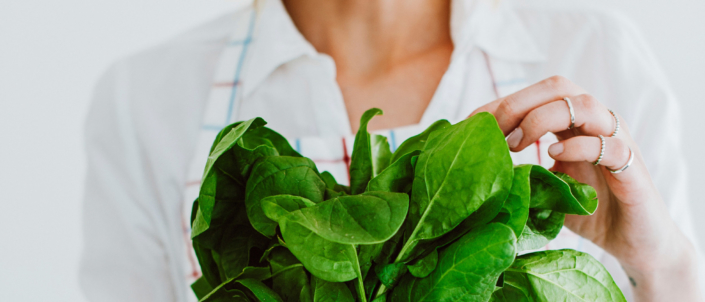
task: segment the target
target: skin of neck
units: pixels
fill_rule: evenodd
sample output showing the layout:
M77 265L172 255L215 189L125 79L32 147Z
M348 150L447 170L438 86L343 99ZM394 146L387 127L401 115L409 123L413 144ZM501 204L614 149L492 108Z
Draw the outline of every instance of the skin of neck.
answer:
M416 57L432 52L436 48L452 44L450 34L450 1L404 0L282 0L295 25L305 38L320 52L331 56L336 62L339 80L347 78L355 79L372 78Z

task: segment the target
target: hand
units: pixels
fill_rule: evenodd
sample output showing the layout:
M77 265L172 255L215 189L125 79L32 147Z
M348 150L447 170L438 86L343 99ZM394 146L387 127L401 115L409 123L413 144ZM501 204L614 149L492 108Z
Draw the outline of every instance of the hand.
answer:
M640 301L698 301L696 258L693 246L675 224L651 179L637 146L631 137L624 119L620 119L620 129L615 137L611 137L616 125L615 119L607 108L577 85L562 77L555 76L540 82L508 96L494 101L476 110L473 114L486 111L494 114L507 139L510 149L515 152L521 151L549 132L554 133L559 141L548 148L549 154L556 162L552 170L566 173L581 182L589 184L596 189L600 203L593 216L566 215L565 225L574 232L598 245L618 259L629 276L634 288L635 297ZM575 123L573 129L568 129L571 123L569 109L563 97L569 97L574 108ZM600 153L601 142L597 135L603 135L605 140L605 153L598 167L593 165ZM614 174L609 171L621 168L627 163L630 156L630 148L635 157L632 164L621 173Z

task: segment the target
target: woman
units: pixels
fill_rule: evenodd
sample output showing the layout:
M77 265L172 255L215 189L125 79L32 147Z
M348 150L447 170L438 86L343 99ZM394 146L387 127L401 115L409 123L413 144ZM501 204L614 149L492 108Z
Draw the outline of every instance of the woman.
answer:
M562 171L597 188L601 204L595 216L566 218L566 229L550 248L571 247L589 252L604 263L625 293L636 301L699 301L697 254L694 247L678 136L677 106L648 49L633 28L614 15L592 12L509 8L487 0L459 1L393 1L262 0L186 34L157 48L118 62L99 83L87 126L89 166L85 212L86 247L81 273L82 286L90 299L97 301L185 301L193 298L187 284L199 275L189 254L187 217L210 144L219 129L231 122L262 116L273 129L289 138L304 155L318 160L319 170L331 170L341 180L359 117L367 108L381 107L386 115L373 119L369 128L389 136L392 145L442 117L454 123L477 111L493 112L507 137L515 163L537 163Z

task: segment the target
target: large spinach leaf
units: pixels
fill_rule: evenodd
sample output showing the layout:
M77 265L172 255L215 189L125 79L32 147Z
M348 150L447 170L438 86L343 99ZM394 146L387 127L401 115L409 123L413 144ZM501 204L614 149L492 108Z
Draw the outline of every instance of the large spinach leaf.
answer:
M521 236L529 216L530 199L531 195L530 176L532 165L519 165L514 168L514 176L512 186L508 196L500 212L494 221L502 222L511 227L517 237Z
M314 206L303 208L287 215L287 220L299 223L327 240L348 244L369 244L382 243L391 238L401 227L408 211L408 195L401 193L379 192L367 192L359 195L343 196L322 202Z
M519 256L511 266L504 272L504 287L493 295L495 301L627 301L608 272L601 263L588 254L572 250L553 250L533 253Z
M437 238L449 232L479 208L487 200L504 201L511 186L513 174L512 163L504 136L492 115L485 113L480 113L460 123L435 132L430 136L416 165L409 214L409 222L413 229L397 260L406 261L420 240Z
M395 302L434 301L487 301L492 294L500 274L514 262L516 238L513 231L505 225L497 223L493 223L471 231L440 253L436 269L427 278L417 278L407 274L399 285L392 290L391 301Z
M534 165L531 172L531 208L545 209L552 210L567 214L588 215L593 214L597 207L598 201L596 191L591 186L584 184L578 182L566 174L558 172L551 172L540 166Z
M325 183L320 177L314 163L309 158L297 157L279 156L264 158L253 167L252 175L247 182L245 202L249 219L253 227L264 235L270 237L275 235L276 223L265 216L262 210L261 201L264 197L283 194L289 194L303 197L315 203L324 201Z
M351 158L350 169L350 185L352 194L358 194L363 193L368 183L375 175L375 159L373 155L371 137L367 130L367 125L372 118L377 115L381 115L383 111L377 108L373 108L366 111L361 117L359 129L356 135Z

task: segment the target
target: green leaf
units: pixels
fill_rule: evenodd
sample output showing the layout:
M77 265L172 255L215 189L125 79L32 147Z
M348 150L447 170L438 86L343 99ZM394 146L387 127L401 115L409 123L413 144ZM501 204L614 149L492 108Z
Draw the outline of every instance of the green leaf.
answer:
M373 167L373 177L378 175L390 165L392 155L390 147L388 141L387 137L380 135L371 135L370 139L371 149L371 156Z
M537 302L532 298L531 287L526 275L515 274L510 280L504 279L502 288L495 288L491 298L489 301L494 302ZM506 276L506 272L502 275Z
M317 203L323 201L325 189L325 184L319 175L315 165L309 158L279 156L264 158L255 165L247 182L245 202L249 219L253 227L265 236L270 237L275 235L276 223L265 216L260 203L262 199L269 196L285 194L300 196Z
M423 150L429 135L433 132L439 130L447 128L451 125L447 120L438 120L421 133L406 140L395 150L391 159L391 162L395 162L405 155L415 151Z
M266 267L246 267L240 275L235 277L230 278L216 287L209 293L201 298L200 301L206 301L210 302L217 301L219 302L232 301L234 297L240 297L234 301L249 301L242 293L242 292L233 288L235 283L243 279L252 280L259 280L259 281L271 278L270 269Z
M408 270L406 264L402 263L393 263L388 265L378 266L375 267L375 272L380 281L388 288L394 287L401 278L405 275Z
M558 172L551 172L540 166L534 165L531 172L531 208L535 208L552 210L567 214L586 215L592 215L597 208L598 202L596 191L591 186L577 182L572 178L566 174Z
M627 301L608 272L601 263L588 254L572 250L553 250L528 254L517 257L516 261L504 273L505 287L499 292L506 297L517 297L522 299L510 301Z
M439 260L436 268L428 277L420 279L409 275L405 276L401 282L392 292L390 299L394 301L412 302L417 301L486 301L490 298L501 273L511 265L514 260L516 238L513 231L504 224L492 223L471 231L450 246L439 253Z
M252 165L259 157L279 155L268 140L259 140L255 142L243 141L246 134L259 128L267 123L258 118L244 122L233 124L220 131L212 148L205 168L199 193L200 203L192 227L192 239L200 235L212 226L216 227L222 224L227 224L227 218L235 207L234 203L242 202L245 197L245 183Z
M429 275L435 268L437 264L438 260L438 253L436 249L433 249L432 252L423 258L417 261L413 264L408 266L409 272L415 277L419 278L423 278Z
M367 125L374 116L383 114L382 110L376 108L372 108L363 113L360 122L360 126L355 138L350 166L350 185L352 194L358 194L363 193L368 183L374 176L375 171L373 162L374 162L371 139L370 135L367 130Z
M558 235L563 226L566 214L555 211L538 209L530 209L528 219L521 235L518 240L517 245L518 251L522 251L538 249L545 246Z
M225 231L220 245L218 251L213 251L219 255L219 268L221 273L223 273L226 279L240 275L245 267L250 263L250 250L255 247L263 249L268 239L258 233L249 225L235 225L230 227Z
M289 220L293 213L300 213L300 209L311 203L298 198L286 196L274 196L263 200L264 213L277 220L286 246L291 252L312 274L331 282L343 282L351 280L360 275L356 248L351 244L342 244L330 241L320 236L295 220ZM289 214L285 214L288 210Z
M293 148L292 148L287 139L278 133L266 127L261 127L249 131L243 136L246 138L254 137L258 138L265 139L271 142L271 144L277 151L279 155L284 156L299 157L303 157Z
M329 282L314 276L311 280L313 294L312 301L317 302L354 302L355 300L351 292L348 288L344 283Z
M360 265L362 278L366 279L369 269L373 266L373 260L381 254L384 247L384 243L379 243L381 244L363 245L358 246L359 249L358 254L358 258Z
M300 295L303 289L309 281L305 269L298 259L286 248L279 246L271 251L268 257L272 273L272 289L285 301L289 301L296 302L300 300Z
M516 236L519 237L522 233L528 219L531 193L530 179L530 175L533 165L519 165L514 168L514 174L513 183L508 196L498 216L495 220L496 221L504 223L514 230Z
M207 295L209 293L214 289L205 278L206 277L202 276L196 280L192 285L191 283L191 287L196 296L199 300L203 297Z
M247 121L231 125L221 130L217 136L210 153L204 170L203 178L204 180L213 167L216 161L222 154L231 149L248 130L258 128L267 124L262 118L255 118Z
M334 242L348 244L370 244L383 243L394 235L402 225L406 217L408 209L408 195L401 193L379 192L368 192L358 195L342 196L319 203L314 206L302 208L285 216L286 220L299 223L323 238Z
M267 217L274 221L278 221L291 212L304 208L314 206L315 203L305 198L297 196L282 194L284 195L276 195L263 198L260 202L264 212Z
M379 174L369 181L366 191L378 191L391 192L410 193L414 175L414 167L412 163L412 158L419 155L421 151L416 150L404 155L394 162Z
M334 177L330 172L326 171L325 171L321 173L321 179L325 182L326 186L326 188L333 190L334 190L337 184L337 182Z
M262 302L284 302L275 292L260 281L253 279L242 279L235 281L244 287L250 290L257 299Z
M211 249L206 247L201 244L201 240L193 239L192 242L192 246L196 255L198 261L203 275L202 277L209 283L211 288L218 285L222 282L219 270L218 265L213 258ZM195 220L198 209L198 199L193 202L191 220L192 224Z
M330 241L325 239L309 229L296 222L289 221L288 219L283 219L279 221L282 234L287 247L302 263L309 272L318 277L331 282L344 282L355 279L359 274L359 265L355 248L352 244L343 244Z
M407 261L415 245L421 240L437 238L449 232L489 200L494 200L499 207L506 198L510 189L513 177L512 163L504 136L493 116L488 113L480 113L470 118L450 127L434 132L427 141L424 151L420 156L416 165L409 215L409 221L414 230L409 237L397 260Z

